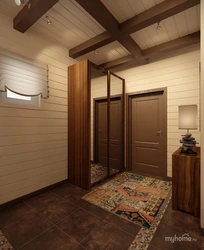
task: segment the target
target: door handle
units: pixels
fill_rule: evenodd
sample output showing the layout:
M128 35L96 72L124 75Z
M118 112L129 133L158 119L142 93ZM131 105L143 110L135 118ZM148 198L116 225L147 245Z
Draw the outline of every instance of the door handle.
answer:
M99 130L100 134L102 131L100 128Z
M157 131L157 136L162 136L162 131Z

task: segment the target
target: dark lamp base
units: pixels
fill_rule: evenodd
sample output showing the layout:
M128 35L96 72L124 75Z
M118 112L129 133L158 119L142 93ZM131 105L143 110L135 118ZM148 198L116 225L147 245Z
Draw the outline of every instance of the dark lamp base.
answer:
M188 150L181 149L181 153L180 151L181 154L190 155L197 155L197 153L191 149L186 149Z

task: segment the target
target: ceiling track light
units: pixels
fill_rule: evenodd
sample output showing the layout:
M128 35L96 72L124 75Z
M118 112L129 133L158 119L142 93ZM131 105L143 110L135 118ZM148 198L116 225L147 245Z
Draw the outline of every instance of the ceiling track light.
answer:
M156 30L158 30L158 31L162 29L162 27L160 23L162 22L157 22L157 25Z
M45 18L46 20L48 25L51 25L52 23L48 15L46 15Z
M27 6L29 10L31 7L31 3L27 1L23 0L15 0L16 5L21 6L19 5L23 5L22 4Z

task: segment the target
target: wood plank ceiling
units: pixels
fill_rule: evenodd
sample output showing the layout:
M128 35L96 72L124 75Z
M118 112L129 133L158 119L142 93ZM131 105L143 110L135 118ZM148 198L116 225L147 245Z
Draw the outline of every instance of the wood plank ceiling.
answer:
M18 7L13 0L0 0L0 12L5 14L14 18L14 28L24 33L30 27L40 33L67 48L71 57L81 60L86 58L107 68L111 68L116 67L131 60L135 60L139 64L143 64L147 63L149 58L153 58L161 54L168 53L174 50L189 46L199 43L200 39L200 0L100 0L36 0L30 0L31 6L29 10L27 6L22 6ZM46 15L50 17L51 25L47 25ZM161 29L157 31L158 21Z

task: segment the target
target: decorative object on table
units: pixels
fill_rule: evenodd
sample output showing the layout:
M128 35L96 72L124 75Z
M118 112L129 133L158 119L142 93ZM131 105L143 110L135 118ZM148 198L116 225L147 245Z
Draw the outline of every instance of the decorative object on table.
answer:
M196 145L197 143L195 139L189 131L189 129L197 129L196 121L197 117L197 105L186 105L184 106L179 106L179 129L187 129L187 133L186 133L179 142L183 144L181 147L181 153L191 155L196 155L196 153L193 149Z

